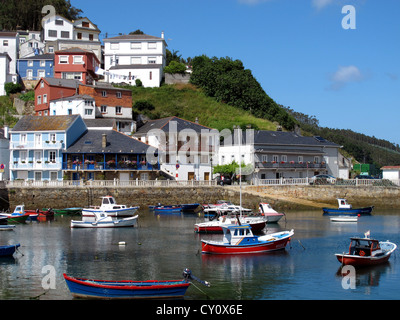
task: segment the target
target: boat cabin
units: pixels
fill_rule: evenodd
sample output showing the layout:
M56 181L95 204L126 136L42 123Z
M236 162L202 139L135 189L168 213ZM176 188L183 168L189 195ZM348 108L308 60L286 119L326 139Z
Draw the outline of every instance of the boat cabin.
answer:
M247 243L252 242L256 243L258 239L256 236L254 236L251 230L251 226L249 224L245 224L237 225L233 224L231 225L221 226L223 230L224 235L223 238L223 242L228 243L234 245L245 244L249 244Z
M25 213L24 206L25 205L19 205L15 207L13 214L23 214Z
M261 214L268 213L277 213L272 207L269 203L260 203L259 206L259 211Z
M352 205L348 203L346 199L342 198L338 198L337 201L338 199L338 205L339 209L351 209L352 207Z
M380 247L379 241L377 240L372 239L368 238L351 238L351 241L349 249L349 254L351 255L364 256L375 256L383 253Z
M107 209L122 209L126 208L126 205L117 205L115 199L112 197L114 196L103 196L102 199L102 201L100 209L106 210Z

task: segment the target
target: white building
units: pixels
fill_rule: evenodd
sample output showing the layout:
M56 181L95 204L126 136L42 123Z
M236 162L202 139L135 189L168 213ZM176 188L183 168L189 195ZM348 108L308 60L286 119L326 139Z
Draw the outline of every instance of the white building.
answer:
M18 57L19 47L19 36L17 32L0 32L0 53L7 53L11 60L10 61L9 72L13 77L13 82L16 83L17 79L16 65Z
M4 87L5 83L12 82L13 82L14 78L10 73L10 67L11 59L7 53L0 53L0 96L2 96L6 95L6 92Z
M387 179L399 184L400 180L400 166L385 166L381 168L382 172L382 179Z
M104 59L105 81L112 83L128 83L134 86L136 79L140 79L144 87L159 87L163 76L163 72L166 62L166 43L164 37L164 32L161 37L157 37L144 34L125 35L104 39Z
M40 55L44 53L44 48L45 46L41 39L40 31L18 31L19 33L19 56L20 60L22 58L31 57L35 55Z
M79 114L84 119L95 119L96 110L95 99L88 95L74 95L74 96L53 100L50 101L50 115L68 115Z

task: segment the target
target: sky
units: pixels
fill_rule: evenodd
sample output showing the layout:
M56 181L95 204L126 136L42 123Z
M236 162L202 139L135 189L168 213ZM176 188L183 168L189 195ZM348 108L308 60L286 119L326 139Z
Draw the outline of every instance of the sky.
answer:
M72 5L83 10L83 14L99 27L102 38L125 34L138 29L149 35L160 36L163 30L169 51L177 51L184 58L198 56L204 54L210 57L228 57L242 61L246 69L250 69L267 94L278 103L317 118L321 127L348 129L400 145L400 0L158 0L71 0Z

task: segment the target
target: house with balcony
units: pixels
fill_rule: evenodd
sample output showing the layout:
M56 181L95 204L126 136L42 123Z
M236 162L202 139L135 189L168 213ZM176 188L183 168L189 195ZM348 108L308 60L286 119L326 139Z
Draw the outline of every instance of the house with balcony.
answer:
M84 50L76 47L55 52L54 63L54 78L64 79L71 80L78 80L84 84L93 84L96 79L97 81L98 75L94 72L100 65L100 61L93 52Z
M132 136L137 139L152 146L158 150L161 165L159 169L175 180L212 180L212 162L216 163L218 150L219 138L219 132L208 127L199 124L197 121L193 122L183 119L174 116L155 120L151 120L138 129Z
M39 117L37 116L25 116L21 118L10 132L10 157L9 164L10 180L52 181L59 181L63 179L63 152L83 134L88 130L82 118L78 115L68 115L66 116Z
M238 136L237 133L222 141L219 150L219 165L228 164L233 161L250 165L253 169L246 179L250 180L254 183L269 179L277 179L304 178L311 177L318 174L327 174L338 177L339 173L339 164L338 159L340 146L321 137L305 137L296 132L268 131L261 130L257 131L249 129L241 133L241 140Z
M30 89L35 87L38 82L41 78L48 78L54 76L54 54L44 54L40 55L36 55L28 57L17 59L17 73L20 81L22 81L26 89Z
M87 131L69 147L65 151L63 155L63 168L65 177L70 180L109 180L118 179L119 181L142 180L154 180L160 176L160 164L158 158L158 151L154 148L149 151L149 145L110 128L103 128L108 125L107 123L97 123L98 126L89 127ZM102 121L109 122L108 120L99 119L89 121L89 123Z
M164 33L159 37L143 34L122 35L115 37L103 39L104 45L104 69L105 81L111 83L127 83L134 86L137 78L141 81L144 87L159 87L163 77L163 70L166 64L166 42L164 38Z

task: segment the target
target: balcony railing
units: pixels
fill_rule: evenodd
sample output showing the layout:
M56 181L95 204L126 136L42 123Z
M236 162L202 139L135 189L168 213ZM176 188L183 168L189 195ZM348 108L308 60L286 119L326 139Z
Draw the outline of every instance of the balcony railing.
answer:
M32 169L39 170L61 170L62 166L60 162L39 161L27 161L23 162L15 162L11 163L10 168L12 170L28 170Z
M92 171L115 170L119 170L117 171L124 170L128 171L137 170L160 170L160 163L152 164L146 162L144 163L135 163L137 164L131 163L132 164L120 163L111 162L107 162L84 163L78 162L63 162L62 166L62 170L76 170L80 171L87 170Z
M327 165L323 162L324 163L301 162L296 162L292 161L288 162L277 162L271 161L273 162L257 162L256 165L259 169L298 169L296 168L305 169L325 169Z
M11 142L10 149L19 150L32 150L36 149L41 150L46 149L44 150L51 149L61 149L64 147L64 143L60 141L43 141L39 143L34 142L30 141L31 142L20 143L22 142Z

